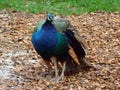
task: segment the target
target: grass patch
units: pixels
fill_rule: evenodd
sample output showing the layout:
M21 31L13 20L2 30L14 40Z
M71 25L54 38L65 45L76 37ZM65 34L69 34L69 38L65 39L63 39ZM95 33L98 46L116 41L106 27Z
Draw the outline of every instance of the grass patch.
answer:
M31 13L46 12L57 14L77 14L85 12L95 12L99 10L110 11L114 12L115 11L120 11L120 0L0 0L0 10L5 9L11 8L12 9L20 11L26 11Z

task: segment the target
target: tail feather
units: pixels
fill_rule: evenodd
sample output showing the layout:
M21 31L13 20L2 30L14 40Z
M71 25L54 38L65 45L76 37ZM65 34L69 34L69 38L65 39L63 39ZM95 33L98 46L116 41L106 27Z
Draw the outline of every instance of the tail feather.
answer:
M63 32L65 33L65 35L69 38L70 42L70 47L71 45L69 52L70 55L78 65L81 65L83 67L92 67L92 66L89 61L86 60L85 57L86 54L84 49L84 45L81 40L80 38L79 40L79 35L75 30L74 32L71 30L67 30Z
M81 58L80 63L81 63L81 67L84 68L94 68L94 66L92 66L90 62L85 59L87 58Z

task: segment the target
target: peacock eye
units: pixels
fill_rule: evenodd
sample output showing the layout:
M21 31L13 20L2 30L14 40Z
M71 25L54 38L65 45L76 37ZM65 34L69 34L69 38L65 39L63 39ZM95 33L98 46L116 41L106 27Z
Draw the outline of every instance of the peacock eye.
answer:
M50 16L49 18L48 16L48 20L51 20Z

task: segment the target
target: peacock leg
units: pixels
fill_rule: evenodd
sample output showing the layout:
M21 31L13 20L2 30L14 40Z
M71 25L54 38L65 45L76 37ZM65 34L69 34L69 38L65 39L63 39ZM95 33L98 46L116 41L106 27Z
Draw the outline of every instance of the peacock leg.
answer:
M44 58L44 62L47 66L49 70L48 72L45 72L40 75L41 76L46 75L50 72L49 71L51 72L52 68L51 62L45 59Z
M66 68L66 62L64 61L63 63L62 72L58 79L57 80L58 82L61 78L63 81L64 77L64 73Z
M54 56L50 58L53 64L54 64L55 72L55 77L58 78L58 70L57 65L57 61L56 56L55 58Z

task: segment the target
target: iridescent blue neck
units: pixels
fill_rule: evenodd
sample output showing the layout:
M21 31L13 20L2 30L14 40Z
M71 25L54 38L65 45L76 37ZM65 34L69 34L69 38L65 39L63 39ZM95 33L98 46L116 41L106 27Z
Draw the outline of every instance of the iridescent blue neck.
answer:
M52 21L51 21L47 19L46 19L45 23L42 25L42 29L45 30L56 31L55 27L52 23Z

